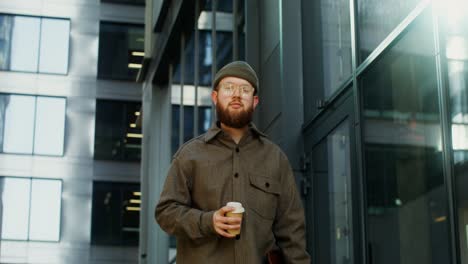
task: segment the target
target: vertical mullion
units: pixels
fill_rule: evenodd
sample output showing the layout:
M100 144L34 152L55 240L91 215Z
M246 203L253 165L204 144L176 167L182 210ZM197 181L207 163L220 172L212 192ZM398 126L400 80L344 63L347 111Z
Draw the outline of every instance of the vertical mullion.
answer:
M36 73L39 73L40 71L41 52L42 34L42 24L43 18L39 18L39 36L38 51L38 55L36 69Z
M29 241L30 239L30 233L31 217L31 213L32 195L32 187L33 181L32 183L33 178L28 178L30 183L29 194L29 199L28 214L28 218L27 233L27 237L26 241Z
M35 135L37 123L37 114L38 100L38 96L34 96L34 108L33 119L34 125L33 123L32 143L32 147L31 154L34 155L35 153L35 142L36 138Z
M199 127L198 126L199 115L198 104L198 97L199 75L199 34L198 23L197 23L200 12L200 0L195 0L195 10L194 33L194 87L195 91L194 108L194 127L193 125L194 130L193 133L194 137L198 136Z
M445 178L447 194L447 204L450 234L450 241L451 245L450 250L451 263L460 263L461 260L458 258L460 251L460 247L457 232L458 228L457 219L455 188L456 181L453 169L453 153L451 136L450 107L449 83L447 77L447 61L443 55L445 50L445 43L441 40L445 39L443 33L440 28L440 23L438 14L434 4L431 5L432 11L435 51L437 83L441 123L442 141L442 151L443 167Z
M217 49L216 38L216 22L217 4L217 0L212 0L212 21L211 28L212 42L211 40L212 48L211 46L212 50L212 79L213 81L217 70L217 64L216 53Z
M367 248L367 238L366 234L367 226L367 220L366 209L367 203L365 190L367 190L366 185L366 179L364 169L363 159L364 155L363 150L363 146L364 142L363 137L361 106L362 96L357 79L357 72L359 57L358 46L358 31L357 27L358 23L358 0L349 0L350 8L350 23L351 41L352 63L352 84L354 103L353 101L354 122L353 126L355 130L355 135L357 179L359 190L355 192L359 202L357 204L359 208L355 210L359 223L359 240L354 240L360 242L359 244L355 244L354 251L356 252L355 257L358 263L369 263Z
M181 34L180 46L181 44L180 51L180 97L179 118L179 148L184 142L184 85L185 63L185 53L184 55L185 47L185 33Z
M234 61L238 60L239 56L239 53L238 48L239 50L238 36L239 32L238 31L238 1L240 0L233 0L233 20L232 18L233 24L233 61Z
M212 37L211 41L212 61L212 68L211 66L212 74L212 81L211 85L213 86L213 82L217 69L216 50L217 50L216 39L216 16L217 4L217 0L212 0L212 16L211 33L211 37ZM215 119L217 117L215 116L216 112L215 109L212 104L211 112L211 116L215 118L212 119ZM213 89L216 87L212 87Z

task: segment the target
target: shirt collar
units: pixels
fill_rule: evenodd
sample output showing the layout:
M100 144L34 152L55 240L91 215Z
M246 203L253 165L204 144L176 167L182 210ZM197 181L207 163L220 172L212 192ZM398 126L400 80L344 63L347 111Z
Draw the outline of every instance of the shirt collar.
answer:
M207 143L214 138L220 133L222 132L219 121L216 121L206 133L204 137L205 144L206 143ZM260 138L261 137L267 137L267 135L263 133L259 130L257 128L253 123L249 123L249 125L248 126L251 132Z

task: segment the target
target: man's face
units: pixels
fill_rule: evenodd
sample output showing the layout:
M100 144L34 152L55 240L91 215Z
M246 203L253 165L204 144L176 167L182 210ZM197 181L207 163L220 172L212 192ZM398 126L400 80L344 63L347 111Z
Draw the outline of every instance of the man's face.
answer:
M220 81L216 90L212 92L212 100L216 107L217 116L219 121L225 125L234 128L243 128L249 124L252 120L254 110L258 103L258 96L253 95L254 91L249 92L249 87L253 88L248 81L235 77L225 77Z

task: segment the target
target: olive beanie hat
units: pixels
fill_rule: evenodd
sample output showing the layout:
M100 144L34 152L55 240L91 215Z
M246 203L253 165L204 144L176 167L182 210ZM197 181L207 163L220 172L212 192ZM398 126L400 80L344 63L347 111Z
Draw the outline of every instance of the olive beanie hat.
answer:
M249 82L255 89L254 94L257 94L259 90L259 83L257 75L251 66L247 62L243 61L235 61L226 65L219 70L215 76L213 83L213 89L216 89L219 83L223 78L228 77L235 77L243 79Z

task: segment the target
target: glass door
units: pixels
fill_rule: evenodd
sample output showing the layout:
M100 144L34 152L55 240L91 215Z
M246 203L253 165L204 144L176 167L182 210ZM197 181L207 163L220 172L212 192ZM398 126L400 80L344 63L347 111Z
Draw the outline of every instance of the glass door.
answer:
M356 240L355 215L354 211L356 199L353 195L355 187L354 159L351 154L354 150L354 119L352 109L352 97L349 97L336 107L332 107L322 120L317 120L317 126L312 125L306 134L306 147L309 151L311 166L309 178L312 187L310 192L306 194L307 219L309 228L308 234L309 250L313 256L315 263L347 264L356 263L354 251L356 250L354 241Z

